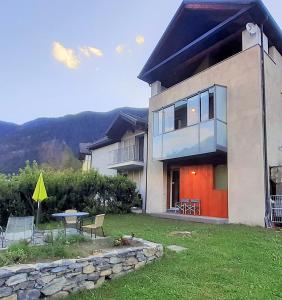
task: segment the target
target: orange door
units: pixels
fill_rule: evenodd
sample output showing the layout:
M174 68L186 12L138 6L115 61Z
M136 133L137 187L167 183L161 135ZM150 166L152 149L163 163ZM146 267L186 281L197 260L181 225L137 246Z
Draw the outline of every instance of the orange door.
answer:
M214 169L212 165L203 165L199 166L180 167L180 199L199 199L201 202L201 215L204 216L224 218L228 218L228 194L227 190L214 190Z

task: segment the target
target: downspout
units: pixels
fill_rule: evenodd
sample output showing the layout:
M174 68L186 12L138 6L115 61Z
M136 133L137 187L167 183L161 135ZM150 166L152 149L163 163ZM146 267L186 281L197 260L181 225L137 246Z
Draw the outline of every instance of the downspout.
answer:
M269 177L268 159L267 136L267 130L266 107L266 91L265 70L264 47L264 25L268 20L268 16L260 26L261 36L261 80L262 102L262 114L263 144L263 148L264 170L264 177L265 199L265 225L266 229L271 227L270 208L270 200Z
M145 190L145 201L143 211L143 213L146 213L147 205L147 199L148 191L147 193L148 187L148 138L149 140L148 133L148 129L147 127L146 136L146 174L145 181L146 179Z

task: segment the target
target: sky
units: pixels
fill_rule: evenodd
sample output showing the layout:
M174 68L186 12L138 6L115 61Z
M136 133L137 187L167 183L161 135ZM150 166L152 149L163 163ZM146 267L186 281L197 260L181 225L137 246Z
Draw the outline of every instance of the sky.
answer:
M135 107L147 107L150 91L149 86L137 78L138 75L180 4L182 0L106 0L82 0L78 1L66 0L0 0L0 30L1 44L0 67L0 120L20 124L39 117L55 117L87 111L108 111L118 107L128 106ZM263 0L277 22L282 28L282 0Z

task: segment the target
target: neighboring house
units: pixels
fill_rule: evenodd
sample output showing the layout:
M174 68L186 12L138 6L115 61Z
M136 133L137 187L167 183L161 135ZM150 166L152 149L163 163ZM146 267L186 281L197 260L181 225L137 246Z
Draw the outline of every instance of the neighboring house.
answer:
M85 172L90 170L91 168L91 151L87 148L92 145L90 144L92 143L80 143L79 146L80 150L79 159L82 163L82 171L84 171Z
M183 2L138 77L151 85L151 97L149 103L147 212L168 216L168 212L185 199L195 199L200 201L200 210L194 218L223 222L238 223L263 226L270 218L270 167L282 166L282 33L262 2L257 0L205 0Z
M105 137L91 144L87 147L91 154L91 168L96 170L103 175L113 176L119 174L126 176L136 183L137 188L145 206L146 192L146 172L147 150L147 118L143 118L133 115L120 112L120 113L110 126L106 132Z

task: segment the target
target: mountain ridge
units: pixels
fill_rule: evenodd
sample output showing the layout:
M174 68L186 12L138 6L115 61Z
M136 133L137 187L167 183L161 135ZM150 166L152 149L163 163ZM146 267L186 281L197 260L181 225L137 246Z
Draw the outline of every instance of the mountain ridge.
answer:
M121 112L128 113L142 117L147 117L148 112L148 108L139 108L124 107L117 108L108 112L97 112L87 111L76 114L69 114L61 117L53 118L39 118L20 125L8 122L0 121L0 173L10 173L17 172L19 168L24 167L26 160L32 161L35 160L42 165L46 163L53 167L62 168L67 166L61 166L57 159L64 153L77 157L79 150L79 143L88 142L93 142L104 136L106 130L117 115ZM66 157L62 157L61 161L69 161Z

